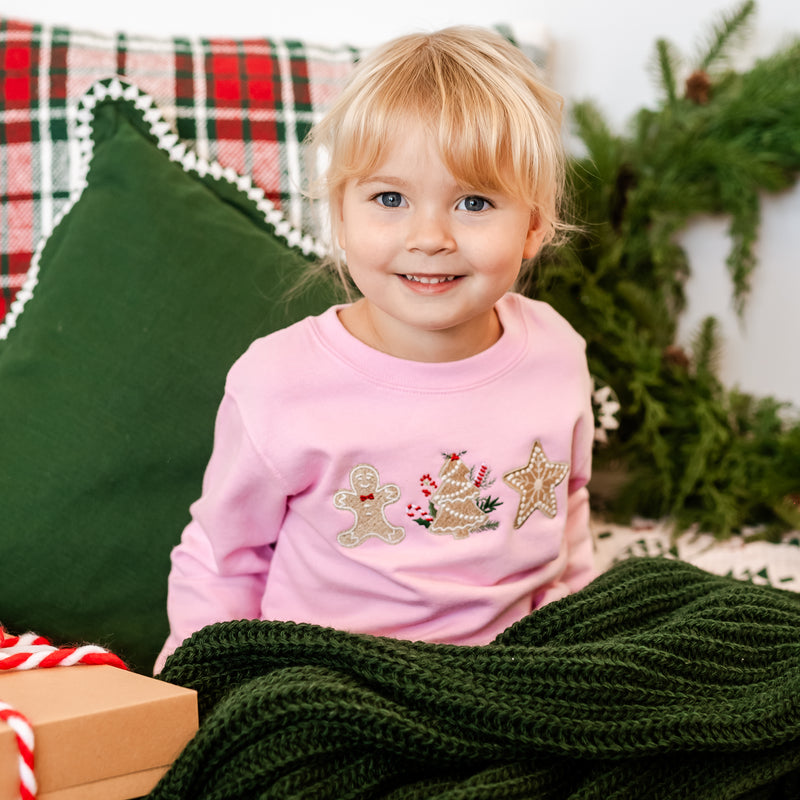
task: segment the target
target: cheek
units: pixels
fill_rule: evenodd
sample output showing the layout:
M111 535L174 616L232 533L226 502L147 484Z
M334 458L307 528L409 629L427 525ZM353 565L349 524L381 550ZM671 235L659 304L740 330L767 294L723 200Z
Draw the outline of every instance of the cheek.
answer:
M512 234L507 237L497 237L480 242L473 249L471 259L476 265L480 265L485 273L498 279L502 279L518 271L522 265L523 256L521 244Z
M358 214L346 216L347 223L341 226L338 235L339 246L345 251L349 263L365 268L377 267L393 257L395 252L394 239L386 229L378 226L368 215Z

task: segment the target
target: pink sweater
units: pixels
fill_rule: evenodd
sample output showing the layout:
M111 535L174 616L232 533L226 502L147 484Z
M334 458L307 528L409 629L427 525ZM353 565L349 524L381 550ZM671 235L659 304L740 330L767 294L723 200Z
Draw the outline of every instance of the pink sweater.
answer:
M369 348L343 329L335 308L256 341L231 369L217 419L214 448L190 522L172 556L168 603L171 632L155 668L192 632L215 621L254 618L314 623L350 631L435 642L481 645L537 607L583 587L594 576L587 490L594 428L584 342L562 317L546 304L509 293L497 306L504 333L495 345L476 356L457 362L421 363L398 359Z

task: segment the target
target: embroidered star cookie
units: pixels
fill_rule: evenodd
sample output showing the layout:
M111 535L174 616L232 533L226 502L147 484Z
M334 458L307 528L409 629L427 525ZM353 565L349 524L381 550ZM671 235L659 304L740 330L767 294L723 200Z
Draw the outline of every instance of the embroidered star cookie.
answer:
M372 465L361 464L351 469L350 480L352 491L340 490L334 495L333 502L337 508L350 510L356 519L349 530L340 533L337 538L341 545L347 547L355 547L371 536L377 537L390 544L396 544L403 540L405 533L404 528L392 526L385 517L384 507L397 501L400 496L400 488L394 484L380 485L379 473Z
M520 528L532 513L538 509L551 518L555 517L557 510L557 503L555 489L569 473L569 463L549 461L542 447L538 439L534 444L527 466L505 473L503 480L520 494L520 502L514 525L515 529Z

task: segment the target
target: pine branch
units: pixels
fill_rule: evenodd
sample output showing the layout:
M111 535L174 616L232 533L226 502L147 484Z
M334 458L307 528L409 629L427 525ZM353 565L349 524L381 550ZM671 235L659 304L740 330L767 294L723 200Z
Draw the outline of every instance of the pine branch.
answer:
M674 107L678 100L676 75L680 69L681 61L680 56L674 46L664 38L656 41L656 64L654 70L658 78L659 83L665 94L668 106Z
M697 371L716 376L721 360L721 348L718 333L718 321L713 317L706 317L701 323L699 328L693 337L691 345L692 355Z
M737 306L741 312L755 266L762 194L789 187L800 175L800 42L796 42L740 74L731 70L710 76L703 69L723 59L753 13L755 2L746 2L716 25L696 74L708 84L680 87L680 56L665 40L658 43L652 67L666 94L658 108L643 108L634 116L629 136L613 135L595 105L586 102L575 107L575 124L588 154L570 163L578 219L584 224L569 247L547 253L539 262L534 294L559 310L585 336L591 373L614 388L621 404L620 427L610 441L595 451L596 475L610 469L600 507L622 520L634 514L654 517L671 514L679 530L694 524L723 538L752 525L762 525L766 535L797 523L800 506L800 420L786 425L774 401L761 401L729 391L717 377L719 353L717 322L706 319L692 343L691 357L673 343L690 266L677 234L697 215L725 215L730 221L729 267Z
M739 8L730 13L722 15L719 20L711 29L708 42L704 53L699 58L698 69L707 70L718 61L726 61L730 49L738 43L746 33L749 22L756 8L755 0L747 0Z
M595 104L588 101L576 104L573 108L572 115L576 128L576 133L587 148L589 159L592 163L597 177L604 181L610 181L615 179L618 166L619 154L619 140L613 135L600 111Z

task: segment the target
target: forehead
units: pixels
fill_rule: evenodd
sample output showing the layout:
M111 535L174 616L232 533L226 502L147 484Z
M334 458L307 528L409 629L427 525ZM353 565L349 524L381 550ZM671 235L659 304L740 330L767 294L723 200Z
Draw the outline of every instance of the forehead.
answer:
M500 191L502 183L496 179L501 168L496 159L478 157L460 142L440 142L441 137L430 126L418 121L408 121L398 126L386 135L375 141L372 159L365 159L354 171L357 182L362 183L389 178L399 182L435 182L462 189L490 191Z
M434 135L420 125L411 125L391 134L379 142L373 163L365 165L359 180L364 181L382 175L390 175L399 178L429 171L450 173L442 157L438 143Z

